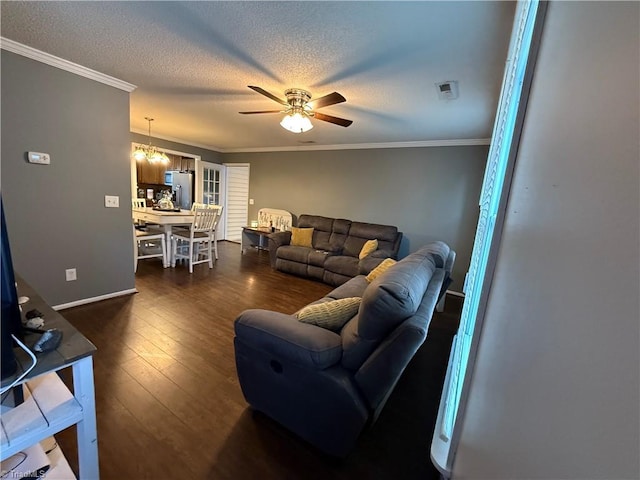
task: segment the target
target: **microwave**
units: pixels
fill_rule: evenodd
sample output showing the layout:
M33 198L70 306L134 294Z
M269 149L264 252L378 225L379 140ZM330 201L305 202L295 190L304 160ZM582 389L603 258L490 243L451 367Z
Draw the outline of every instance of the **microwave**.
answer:
M171 171L166 171L165 174L164 184L167 185L173 185L173 174L179 172Z

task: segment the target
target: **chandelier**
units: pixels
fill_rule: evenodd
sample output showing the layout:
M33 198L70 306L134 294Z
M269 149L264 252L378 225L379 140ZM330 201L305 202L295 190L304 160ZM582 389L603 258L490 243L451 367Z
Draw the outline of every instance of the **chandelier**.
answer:
M151 123L154 119L153 118L145 117L149 124L148 129L148 146L138 145L137 149L133 152L133 157L138 161L146 160L151 163L162 163L166 164L170 161L167 155L163 152L159 151L156 147L151 145Z

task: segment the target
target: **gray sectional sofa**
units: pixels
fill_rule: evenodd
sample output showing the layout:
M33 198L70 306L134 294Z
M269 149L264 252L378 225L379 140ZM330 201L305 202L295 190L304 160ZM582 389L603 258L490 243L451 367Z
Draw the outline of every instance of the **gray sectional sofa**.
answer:
M300 321L296 316L272 311L255 309L244 311L235 321L235 357L238 377L245 399L255 409L264 413L328 454L343 457L349 453L363 429L375 421L405 368L425 339L435 306L444 289L455 259L455 252L442 242L434 242L405 257L369 283L364 275L357 275L313 304L361 296L358 312L339 329L333 330Z
M299 217L297 226L301 228L314 228L312 248L291 245L291 232L277 232L269 235L269 246L271 266L277 270L300 276L313 278L335 286L340 285L358 275L367 274L377 266L386 258L396 259L399 251L402 235L395 226L382 225L304 214ZM361 260L357 257L366 241L378 239L378 250Z

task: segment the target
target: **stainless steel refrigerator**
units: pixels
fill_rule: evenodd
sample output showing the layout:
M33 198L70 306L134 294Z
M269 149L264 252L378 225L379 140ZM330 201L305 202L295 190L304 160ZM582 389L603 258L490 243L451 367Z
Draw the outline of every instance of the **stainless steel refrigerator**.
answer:
M174 206L184 209L190 209L193 202L194 190L194 183L193 179L194 177L193 173L187 172L172 172L172 190L174 198Z

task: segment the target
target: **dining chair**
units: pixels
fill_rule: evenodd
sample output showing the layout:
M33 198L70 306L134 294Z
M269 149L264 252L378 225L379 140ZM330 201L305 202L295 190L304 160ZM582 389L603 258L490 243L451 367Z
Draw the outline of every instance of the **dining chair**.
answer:
M213 237L213 242L215 257L217 261L218 257L217 240L217 235L216 228L219 221L222 214L223 206L214 204L209 204L194 202L192 205L191 210L194 211L197 209L202 209L206 208L213 209L218 211L218 218L216 221L216 227L215 226L212 233Z
M134 272L137 272L138 260L140 259L157 258L162 258L163 266L165 268L168 264L168 252L164 232L146 231L137 229L134 224L133 228L134 248Z
M146 208L146 200L143 198L133 198L132 201L132 208L136 208L137 209L142 208ZM145 222L141 220L135 220L134 218L133 222L135 227L138 229L144 230L146 227L146 222Z
M215 257L217 261L218 258L217 239L217 226L222 215L223 210L223 206L219 205L208 205L208 208L215 210L217 213L217 217L214 226L212 230L212 237Z
M205 208L197 208L194 212L194 217L189 230L178 230L173 233L171 243L172 243L171 266L175 267L176 261L182 259L189 261L189 273L193 273L193 266L200 263L209 262L209 268L213 268L213 259L212 244L214 244L213 237L213 231L219 218L217 209Z
M164 234L164 229L160 226L156 224L151 223L151 224L143 220L136 221L135 218L133 221L136 228L140 230L144 231L150 234ZM133 198L132 201L132 208L141 208L146 209L147 207L146 200L142 198ZM169 245L167 245L167 254L169 251ZM167 261L168 264L168 258Z
M135 208L146 208L146 199L142 198L135 198L133 199L132 200L132 207Z

